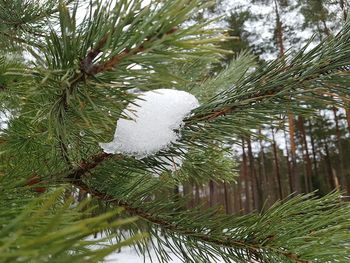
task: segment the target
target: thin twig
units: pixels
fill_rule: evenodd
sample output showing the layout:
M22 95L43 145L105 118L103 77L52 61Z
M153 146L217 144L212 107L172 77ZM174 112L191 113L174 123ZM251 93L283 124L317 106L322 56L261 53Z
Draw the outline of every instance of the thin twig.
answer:
M92 72L93 66L94 68L93 61L100 53L101 53L103 48L108 40L109 34L106 34L98 43L95 48L94 48L88 52L87 56L81 61L80 66L81 69L85 74L90 75L94 75Z
M82 176L90 171L106 160L116 155L109 154L102 152L100 152L94 156L88 161L81 162L78 168L74 169L71 173L66 176L67 179L71 181L78 181L82 179Z
M174 33L175 31L176 33L177 28L173 28L164 34L157 35L153 37L147 37L146 40L137 47L131 49L125 48L122 52L115 55L107 61L103 63L94 65L92 65L87 73L90 75L95 75L102 72L108 71L112 69L124 59L129 56L135 55L143 52L149 47L151 43L159 39L163 38L163 36L169 35Z
M108 60L100 64L95 64L93 63L99 54L103 52L103 48L104 48L110 36L108 33L99 41L95 47L88 52L85 58L81 60L80 64L80 68L81 72L75 73L71 78L70 84L68 89L62 91L59 99L60 103L63 107L65 112L68 111L68 102L67 98L74 90L76 86L79 83L84 80L86 76L93 76L99 73L107 71L112 69L118 64L125 58L142 52L146 50L149 45L153 42L167 35L173 34L178 28L174 28L163 34L159 34L153 37L149 37L139 46L135 48L131 49L125 49L120 53L112 57ZM71 165L72 166L67 153L67 148L64 144L62 136L59 136L61 153L66 162L71 169ZM63 115L58 115L59 121L63 121Z

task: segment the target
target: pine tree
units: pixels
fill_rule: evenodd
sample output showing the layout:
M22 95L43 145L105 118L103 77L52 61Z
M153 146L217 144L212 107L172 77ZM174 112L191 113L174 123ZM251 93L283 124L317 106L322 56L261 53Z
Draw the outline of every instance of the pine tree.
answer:
M338 35L324 39L319 45L307 51L307 46L292 57L288 52L276 60L251 70L254 63L251 55L243 53L218 74L213 76L209 70L216 67L224 51L218 47L225 40L224 31L208 26L209 22L189 23L188 19L208 6L207 1L195 0L152 1L147 6L140 0L100 1L17 0L0 2L0 45L2 49L0 64L0 83L1 113L10 117L5 126L1 124L0 145L0 214L0 262L100 262L109 254L123 246L133 244L144 255L149 254L149 246L154 246L160 261L169 262L169 249L185 262L210 262L220 258L227 262L347 262L350 258L349 248L350 208L337 191L320 198L313 194L299 195L280 201L267 210L242 216L225 214L223 209L204 209L200 206L187 210L186 203L187 197L173 191L186 182L234 182L236 178L227 151L228 146L245 143L246 138L254 138L263 124L271 123L281 115L310 115L327 105L342 107L344 102L338 98L349 96L350 21L346 23ZM159 88L172 88L190 91L199 98L201 105L192 111L178 131L181 135L180 139L167 148L142 158L119 153L114 154L103 152L98 144L112 139L116 120L125 117L123 111L129 103L133 103L139 91L155 90ZM183 162L181 169L172 172L168 162L176 166L176 158L181 158ZM106 238L90 240L91 235L101 231L106 232ZM104 246L103 242L112 239L117 241L114 245ZM254 162L252 154L248 152L247 162ZM87 10L83 17L77 16L80 10ZM249 199L244 205L249 209Z

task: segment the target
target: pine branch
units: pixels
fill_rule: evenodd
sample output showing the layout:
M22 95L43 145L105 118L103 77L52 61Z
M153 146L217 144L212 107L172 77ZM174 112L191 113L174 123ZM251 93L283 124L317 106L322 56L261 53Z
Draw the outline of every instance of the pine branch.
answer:
M127 57L135 55L144 52L148 49L151 49L152 43L153 42L162 38L161 36L149 37L141 44L137 47L130 49L125 49L121 53L117 54L112 57L107 61L99 64L93 64L93 60L101 53L103 48L108 40L109 34L106 34L100 41L95 48L88 52L87 56L81 61L80 66L81 64L81 69L86 75L93 76L99 73L105 72L113 69ZM166 33L165 35L169 35L177 31L175 28Z
M110 70L116 67L116 65L120 63L121 61L127 57L135 55L143 52L152 48L152 42L154 42L163 38L163 36L170 35L176 32L176 28L174 28L163 35L152 37L147 37L147 40L137 47L130 49L125 49L120 53L114 56L107 61L101 64L97 65L93 65L88 72L85 72L89 75L96 75L96 74Z
M68 169L62 164L62 156L70 169L64 180L89 193L96 198L125 208L129 213L137 215L169 232L185 236L186 245L198 248L200 243L209 244L216 249L214 253L220 256L221 248L241 250L262 259L266 252L297 262L309 262L308 260L319 259L311 249L320 247L320 241L313 236L315 231L322 239L326 239L322 233L329 233L332 237L330 243L334 246L343 244L333 240L333 235L347 242L348 236L340 230L348 227L345 209L333 210L337 198L331 197L332 205L327 204L327 197L317 202L303 199L305 206L299 205L296 210L290 205L282 204L270 213L254 216L244 224L227 224L231 233L226 233L217 217L211 218L204 212L200 217L188 211L164 211L165 200L146 201L142 198L135 198L132 194L138 191L145 195L149 192L142 181L130 182L142 184L137 190L118 183L119 169L114 176L111 166L119 167L117 162L106 163L112 159L128 159L126 156L100 153L86 159L90 152L97 148L96 136L83 142L74 133L82 127L89 129L97 128L89 124L95 113L91 110L83 126L72 122L81 120L79 113L86 111L87 102L93 104L89 97L92 92L102 87L101 92L94 93L95 99L100 95L100 100L106 100L108 93L107 86L119 79L115 77L109 77L108 71L118 70L123 62L132 56L160 47L167 36L176 31L172 29L165 33L157 33L165 28L176 28L190 8L172 10L171 2L167 2L167 8L164 16L155 9L151 19L145 19L141 12L136 21L141 21L139 27L136 22L131 26L135 32L123 33L123 29L129 22L115 20L105 27L103 21L110 21L101 14L95 19L88 19L89 25L76 31L75 24L67 13L61 16L62 36L52 32L51 41L43 54L47 59L47 65L38 75L40 80L29 90L17 90L20 97L21 115L13 122L21 125L18 134L16 128L11 130L17 140L13 144L22 150L28 148L35 153L40 153L40 164L35 168L45 174ZM202 105L186 122L181 143L185 145L190 139L194 146L196 142L196 135L202 136L208 126L207 135L211 128L221 131L204 137L202 141L211 141L234 136L258 123L265 113L276 114L283 112L280 104L302 95L311 97L306 101L312 103L318 99L323 103L327 102L330 93L340 94L348 92L341 83L334 90L326 88L327 84L340 82L337 69L347 66L349 54L347 26L337 38L321 45L307 54L303 51L288 63L287 58L278 60L261 69L247 77L239 79L233 88L233 85ZM9 143L5 153L10 161L6 168L16 163L14 175L27 175L29 168L15 162L19 159ZM168 39L170 43L184 48L189 57L194 44L190 41L181 42L181 37L186 37L186 30ZM101 189L93 179L99 175L108 181L114 179L118 190ZM84 146L69 151L77 156L69 156L68 139L71 134ZM57 133L57 137L47 139L47 125L49 121L54 122L53 128ZM43 103L45 98L50 100L54 101L50 117L44 113L46 109L42 104L52 106L51 101ZM47 145L58 140L62 155L57 157L57 149ZM74 158L87 160L80 163L77 168L72 168ZM211 84L229 82L230 78L226 76ZM176 1L177 4L189 3L195 7L196 1ZM40 141L33 148L30 144L32 137ZM94 110L108 109L109 105L101 104ZM93 174L94 170L106 168L101 175ZM309 212L317 219L311 223L306 212ZM329 215L322 213L319 207L325 210L330 209ZM65 131L69 129L74 130L65 138ZM121 1L119 6L121 11L123 6L128 1ZM292 217L286 220L283 216L283 212ZM205 147L205 143L197 143L198 148ZM54 149L56 153L46 153L47 149ZM304 244L305 240L312 240L312 245ZM147 56L134 56L142 61ZM125 160L124 165L134 164L129 160ZM41 168L42 161L46 162L47 168ZM138 180L144 179L133 170ZM306 207L310 210L301 212L297 210ZM112 31L117 23L120 31ZM127 18L135 19L131 11ZM245 126L235 131L235 125ZM28 86L33 83L28 81L22 84ZM234 217L226 216L227 223ZM87 153L81 157L81 148ZM269 231L273 234L265 236L265 231ZM49 166L53 164L58 165L56 169ZM169 202L170 209L176 205ZM162 75L162 81L167 82L166 78ZM146 165L141 168L147 173ZM71 120L71 127L65 126ZM293 220L300 224L293 226ZM327 252L337 250L331 247ZM286 238L290 236L294 237L290 241ZM124 74L120 79L127 80ZM95 46L94 40L100 39ZM212 249L203 249L209 253ZM125 5L125 10L132 9ZM207 46L207 51L214 47ZM164 59L166 55L157 57ZM90 26L96 23L96 28ZM168 16L171 21L167 24ZM88 178L88 174L95 175ZM292 253L294 249L299 253ZM88 148L90 142L93 146ZM154 21L156 26L152 27Z
M1 30L0 35L6 36L6 39L11 39L15 43L22 44L33 47L41 49L44 47L35 41L28 41L24 38L29 38L33 37L36 39L42 39L46 37L46 35L40 31L37 30L39 24L43 19L48 18L55 14L59 12L59 7L53 8L49 8L54 4L50 2L43 4L34 3L34 1L27 1L26 3L22 3L19 1L14 1L11 3L4 3L0 4L1 9L6 12L0 17L1 24L7 29L5 30ZM17 9L15 7L21 7L21 12L23 12L23 15L15 16L11 16L12 11ZM62 3L67 6L76 0L68 0ZM26 35L20 34L22 33L27 33ZM9 14L8 11L9 10L11 11ZM5 17L8 16L8 19ZM17 5L19 2L19 6Z
M306 46L293 58L288 54L260 68L253 73L242 79L234 86L220 93L209 101L208 103L195 110L195 114L186 120L187 126L191 123L213 121L221 117L229 116L238 112L246 111L252 108L263 107L267 109L272 106L272 102L279 103L287 103L291 108L299 101L296 96L304 94L309 96L307 101L302 100L303 103L312 103L318 100L321 102L326 100L328 104L332 97L327 97L327 93L331 88L334 93L342 94L350 92L341 80L340 76L346 79L349 68L349 63L346 57L350 54L350 49L348 44L350 23L349 21L335 38L328 38L310 51L305 52ZM272 114L276 109L271 110ZM292 110L297 110L297 106Z
M72 80L69 84L70 89L68 93L64 92L63 97L59 100L64 103L64 107L67 111L67 98L73 91L74 87L80 82L84 80L86 75L90 77L103 72L108 71L114 68L126 58L146 51L152 49L152 43L156 41L161 39L165 35L169 35L177 31L174 28L162 36L148 37L147 40L137 47L132 49L125 49L120 53L112 57L107 61L100 64L93 64L93 60L101 53L103 48L106 44L109 36L107 33L98 43L95 48L89 51L85 58L81 60L80 64L80 68L82 72L77 73L71 78Z
M154 214L147 213L143 209L134 207L129 203L110 195L91 188L81 180L75 180L71 182L74 186L88 193L95 198L111 204L114 204L119 207L123 207L126 211L132 215L136 215L153 224L158 225L163 229L186 236L190 236L194 238L198 241L221 247L234 248L239 248L247 250L251 253L255 254L261 252L262 249L266 249L278 253L295 262L305 263L309 263L310 261L302 259L294 253L283 250L277 249L272 247L264 246L260 244L249 243L243 240L224 239L214 238L207 234L197 232L192 229L182 227L181 225L162 218Z
M42 46L31 41L28 41L20 37L14 35L10 35L12 34L6 32L0 31L0 35L2 35L16 43L19 43L35 47L40 48L42 48Z
M100 153L90 160L91 161L81 163L81 165L69 174L66 179L74 186L90 194L94 197L108 203L123 207L126 211L132 215L136 215L153 224L158 226L162 229L184 236L188 236L199 242L204 242L211 245L220 247L242 249L254 255L259 259L259 254L265 251L281 255L294 262L306 263L311 261L285 249L274 245L270 246L269 242L274 240L276 237L266 236L267 240L263 240L253 241L256 239L253 238L245 240L235 239L228 237L212 236L207 232L203 233L195 227L190 228L178 222L170 216L163 217L161 212L158 209L156 213L150 212L146 212L142 207L147 205L138 204L135 207L132 201L126 201L108 193L100 191L84 182L85 176L98 166L108 159L113 158L113 155L104 153ZM293 222L293 217L303 216L304 212L301 210L297 210L289 219ZM311 239L313 235L313 231L319 231L316 229L309 229ZM124 157L120 155L116 155L117 160ZM333 218L338 222L336 214ZM264 220L269 221L268 216ZM203 229L209 230L203 225ZM324 199L329 201L328 196ZM275 214L272 210L270 214ZM276 236L281 234L275 233ZM307 217L307 212L304 213ZM332 228L330 225L330 232ZM226 221L231 219L227 218Z
M104 231L110 228L119 228L124 227L128 224L135 223L136 218L115 219L120 213L122 209L115 209L113 211L96 216L91 215L91 210L88 211L89 200L85 200L84 202L77 205L73 199L65 197L65 189L57 189L46 194L34 195L28 190L28 187L18 187L19 182L14 181L12 177L6 176L1 176L0 195L1 200L0 205L0 249L1 253L0 262L33 261L33 259L38 262L46 261L65 262L100 262L107 256L122 247L130 245L145 238L145 234L137 234L133 237L124 239L124 241L111 245L106 248L104 245L109 240L118 236L114 234L109 234L104 238L97 238L91 241L91 236L100 231ZM30 183L35 184L36 177Z
M101 53L103 48L106 44L107 41L109 37L109 34L106 34L98 43L96 47L88 52L87 56L80 62L80 67L83 72L88 75L94 75L93 70L93 69L95 66L93 63L94 59Z
M85 58L81 60L80 65L80 72L75 73L72 77L67 90L63 90L58 105L64 108L64 112L68 112L68 99L70 95L74 92L74 90L80 82L85 81L87 77L92 77L100 73L108 71L114 68L126 58L152 49L152 44L156 41L161 41L165 39L165 37L170 35L176 32L176 27L163 34L157 34L154 36L150 36L145 39L148 39L139 45L139 46L132 49L125 49L120 53L113 56L105 62L98 64L93 64L94 59L102 52L110 36L109 32L97 43L96 47L90 50L87 54ZM68 166L72 166L68 155L68 149L64 142L63 134L59 134L60 147L62 155ZM62 123L65 117L60 110L60 114L58 116L58 123Z
M38 3L30 3L30 1L29 0L26 4L28 5L22 8L24 9L20 11L24 10L32 4L34 7L46 9L47 10L42 10L42 12L33 16L31 20L26 20L22 18L20 20L13 22L15 21L8 21L5 19L1 19L2 24L6 24L7 25L15 28L16 29L21 28L19 29L23 29L23 26L27 24L32 24L41 20L49 17L59 12L60 8L58 7L54 8L50 8L50 4L46 3L47 4L42 4L38 6ZM63 5L67 6L76 1L77 0L68 0L62 3ZM5 10L8 8L5 3L5 7L1 7Z
M80 181L83 179L83 176L96 167L108 159L113 157L117 159L123 157L121 156L116 156L114 155L101 152L92 157L88 162L81 162L81 163L78 168L75 169L66 176L67 180Z

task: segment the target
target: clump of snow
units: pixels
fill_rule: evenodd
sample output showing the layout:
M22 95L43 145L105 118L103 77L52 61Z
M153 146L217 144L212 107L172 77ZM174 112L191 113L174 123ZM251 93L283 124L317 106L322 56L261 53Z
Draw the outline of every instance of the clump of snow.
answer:
M0 113L0 134L2 130L6 130L8 127L8 122L10 118L10 112L6 110L1 110Z
M198 100L191 94L187 92L169 89L160 89L141 93L136 100L129 104L123 114L131 119L118 119L113 142L107 143L101 143L99 144L106 153L118 153L135 156L137 158L143 158L147 156L152 155L166 148L172 143L178 140L180 135L179 130L183 123L183 119L190 114L191 110L199 106Z

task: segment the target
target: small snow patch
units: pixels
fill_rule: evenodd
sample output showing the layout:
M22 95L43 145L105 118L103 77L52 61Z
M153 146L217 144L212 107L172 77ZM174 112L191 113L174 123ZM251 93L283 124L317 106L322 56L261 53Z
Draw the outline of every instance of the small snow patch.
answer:
M1 110L0 113L0 134L2 130L6 130L8 128L8 124L9 120L11 117L11 113L9 111L5 110Z
M99 144L106 153L119 153L134 156L137 158L144 158L166 148L172 143L178 140L180 136L179 131L183 123L183 119L190 114L191 110L199 106L198 100L191 94L187 92L169 89L160 89L141 93L136 100L129 104L123 114L131 118L129 119L118 119L113 142L107 143L101 143Z

